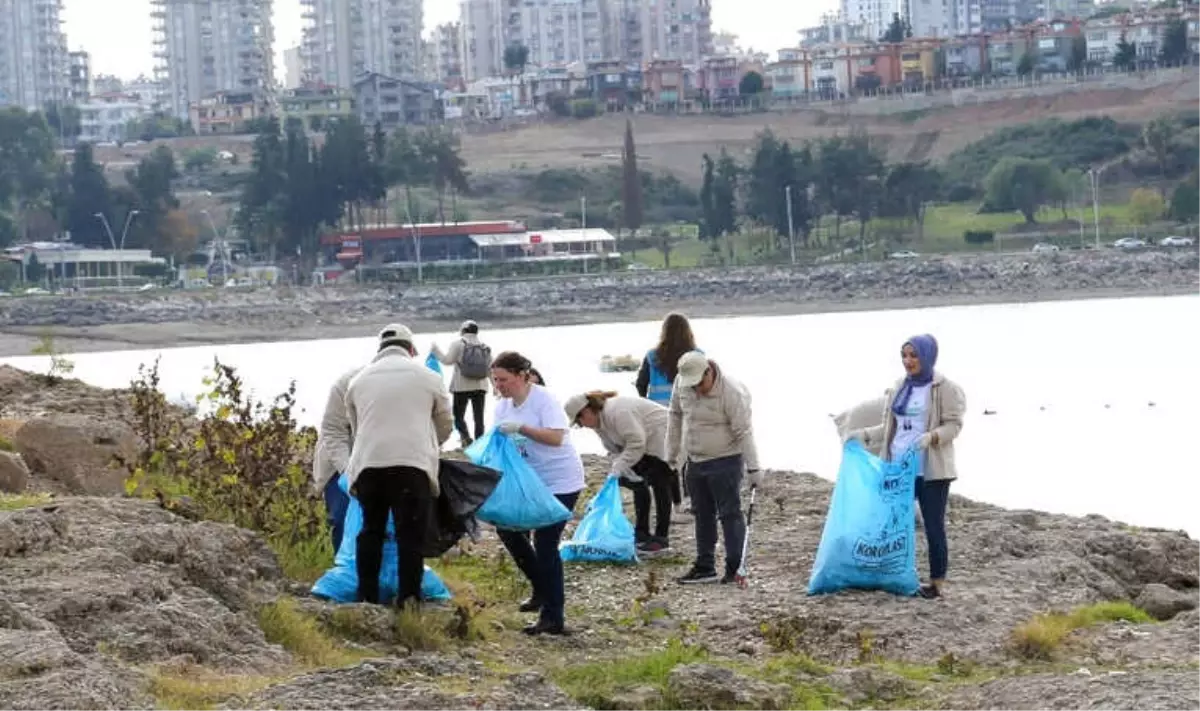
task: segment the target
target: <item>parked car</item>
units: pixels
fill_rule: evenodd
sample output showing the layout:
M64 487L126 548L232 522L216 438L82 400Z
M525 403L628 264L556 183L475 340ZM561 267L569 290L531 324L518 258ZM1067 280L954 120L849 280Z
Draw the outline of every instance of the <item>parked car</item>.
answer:
M1057 245L1046 243L1040 243L1035 245L1031 250L1035 253L1055 253L1060 251L1060 249Z
M910 250L903 250L891 254L888 258L895 259L912 259L919 258L920 255Z
M1145 241L1137 238L1122 238L1117 240L1113 243L1113 247L1115 248L1127 250L1134 250L1143 248L1147 246Z
M1194 245L1194 241L1191 237L1173 236L1169 236L1159 241L1159 246L1164 247L1190 247Z

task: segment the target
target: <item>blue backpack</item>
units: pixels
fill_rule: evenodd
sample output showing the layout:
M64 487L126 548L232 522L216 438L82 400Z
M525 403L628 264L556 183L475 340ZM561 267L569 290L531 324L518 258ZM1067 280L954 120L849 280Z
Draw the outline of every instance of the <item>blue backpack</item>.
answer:
M598 562L637 563L634 528L624 513L619 485L619 477L610 475L601 489L589 503L585 514L570 541L560 544L561 556L564 562Z
M916 594L919 586L915 560L914 488L921 461L917 453L910 450L897 462L887 462L869 453L859 441L853 440L846 443L808 588L809 595L829 593L849 588L882 590L905 596Z
M569 520L573 514L549 490L538 475L524 459L512 439L494 428L463 451L473 463L501 472L500 481L491 494L475 514L478 519L502 529L526 531L539 529Z

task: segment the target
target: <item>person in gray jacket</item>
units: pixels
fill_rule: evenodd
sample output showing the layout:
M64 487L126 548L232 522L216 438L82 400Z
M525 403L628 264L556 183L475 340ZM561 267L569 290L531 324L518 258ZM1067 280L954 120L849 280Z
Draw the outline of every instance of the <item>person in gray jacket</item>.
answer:
M635 539L639 552L645 555L656 555L669 552L669 535L673 503L679 503L675 498L677 474L666 460L666 434L668 423L668 411L664 406L647 399L617 396L615 392L595 391L570 397L563 406L569 423L595 430L607 452L612 456L611 471L620 477L620 484L633 492L635 515ZM654 535L650 533L650 501L653 492L656 520Z
M345 404L345 398L350 382L362 370L360 366L348 370L337 378L330 390L318 432L313 464L313 488L323 495L327 513L327 523L330 530L334 554L338 551L343 537L344 521L350 502L349 495L339 487L339 476L347 470L353 442L353 435Z
M460 338L452 343L444 353L435 342L431 350L442 365L453 366L454 370L449 389L452 394L452 408L455 428L459 434L463 448L467 446L484 434L484 410L489 381L492 353L491 348L482 342L478 336L479 328L475 321L467 320L460 326ZM465 417L468 404L472 409L474 429L474 438L468 429Z
M682 584L734 582L740 565L746 530L745 519L741 506L740 488L744 473L749 475L751 488L762 484L753 434L751 400L748 389L723 373L717 364L698 351L690 351L680 358L670 403L667 437L667 455L670 462L684 462L695 523L697 555L692 568L677 581ZM718 578L715 563L718 519L724 534L725 550L725 575Z

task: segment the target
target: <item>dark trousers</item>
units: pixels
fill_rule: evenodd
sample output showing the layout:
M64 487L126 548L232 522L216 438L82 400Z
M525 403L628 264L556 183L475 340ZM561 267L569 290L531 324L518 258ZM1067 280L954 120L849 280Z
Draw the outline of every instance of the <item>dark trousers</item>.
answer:
M542 602L540 617L543 621L560 624L565 620L565 599L563 566L559 551L559 545L566 522L534 530L531 545L529 532L498 530L499 538L514 560L516 564L532 585L534 598ZM568 494L559 494L555 497L569 510L573 510L580 492Z
M689 461L687 479L690 490L695 527L697 555L694 567L706 571L715 571L715 549L717 541L717 524L719 520L724 537L725 549L725 570L727 575L735 575L740 565L746 530L744 514L741 507L740 487L743 476L744 463L741 454L702 462Z
M455 427L461 438L465 442L480 438L484 433L484 410L486 395L486 390L453 392L452 408ZM468 403L472 409L474 429L474 438L468 431L465 416Z
M633 466L633 471L643 480L639 482L630 482L624 478L620 479L620 485L632 491L635 511L635 539L639 544L650 539L650 500L653 493L656 517L654 537L665 543L669 540L669 535L674 496L673 486L677 485L677 477L668 464L653 456L645 455Z
M350 501L349 495L343 491L339 485L340 473L334 475L325 486L323 490L323 496L327 512L326 518L330 530L334 554L336 555L340 547L344 531L344 521Z
M927 482L919 476L916 480L915 495L920 509L928 547L930 578L936 580L945 580L948 566L948 549L946 529L946 516L949 488L952 480L939 480Z
M397 604L402 605L410 601L419 603L424 566L423 549L434 513L431 483L426 472L410 467L388 467L362 470L355 484L355 493L363 509L363 527L357 539L356 560L360 601L379 603L379 578L389 513L392 517L397 541L399 581Z

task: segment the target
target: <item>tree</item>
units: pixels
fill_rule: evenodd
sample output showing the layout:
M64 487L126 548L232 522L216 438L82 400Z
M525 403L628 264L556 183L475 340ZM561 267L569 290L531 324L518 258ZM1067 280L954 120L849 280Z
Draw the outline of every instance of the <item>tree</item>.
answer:
M1130 220L1137 226L1145 227L1150 225L1162 218L1166 208L1165 203L1160 193L1156 190L1145 188L1138 188L1133 191L1130 197L1128 208Z
M923 240L923 229L927 205L934 200L941 191L941 173L926 162L903 162L891 166L887 171L884 188L884 203L879 211L881 215L887 217L900 217L911 221L917 226L918 240Z
M157 241L161 222L168 212L179 207L179 201L174 195L173 184L180 176L174 155L170 148L160 145L140 161L135 168L126 172L126 180L136 199L132 207L140 211L137 220L131 224L129 236L131 244L153 249L158 248ZM118 228L114 222L114 231Z
M446 221L444 207L446 193L448 189L455 195L468 190L466 164L460 154L460 144L458 136L450 131L431 127L418 137L418 152L428 169L428 177L437 197L437 209L439 221L444 225Z
M635 142L631 120L627 118L624 143L622 169L622 190L621 211L622 225L632 233L641 227L643 223L643 188L641 176L638 168ZM669 252L664 252L664 259L669 259Z
M1018 76L1025 77L1033 74L1036 69L1037 57L1033 50L1030 48L1023 53L1018 62L1016 69Z
M198 242L198 232L195 226L184 211L177 209L172 209L164 214L158 225L157 251L162 255L172 256L179 260L185 258L196 249Z
M1143 127L1142 141L1144 145L1155 157L1159 167L1159 173L1165 176L1167 172L1167 163L1171 156L1174 141L1178 126L1172 118L1163 116L1149 122Z
M741 171L735 161L723 147L715 168L714 181L712 191L714 237L733 233L736 229L737 212L736 199Z
M1066 67L1068 71L1078 73L1082 72L1087 62L1088 52L1086 35L1080 34L1072 38L1069 52L1066 63Z
M1180 16L1169 20L1163 32L1159 61L1163 64L1170 66L1182 65L1188 62L1191 52L1189 47L1187 21Z
M42 204L54 182L58 164L53 136L43 116L39 113L31 113L19 108L0 109L0 211L8 208L19 235L24 235L26 212Z
M503 54L503 63L510 76L516 76L519 80L519 98L524 92L524 74L529 58L529 48L523 44L515 43L506 47Z
M1115 68L1128 71L1135 69L1137 65L1137 51L1136 44L1128 41L1124 32L1122 32L1115 50L1112 62Z
M656 245L663 257L665 268L669 269L671 267L670 258L674 245L675 239L670 230L665 228L658 228L655 232L654 236Z
M700 240L715 239L718 235L715 226L716 220L714 196L715 181L714 170L714 163L711 157L706 152L702 158L703 172L702 185L699 197L701 205L702 220L699 229L699 236Z
M754 97L760 94L764 91L765 83L762 75L755 71L749 71L739 80L739 95L744 98Z
M989 173L985 180L985 208L995 211L1016 211L1021 213L1028 224L1035 224L1038 210L1044 205L1054 204L1060 200L1063 193L1063 182L1059 171L1048 161L1014 157L1007 157L1000 160Z
M70 105L60 105L56 103L48 103L45 108L45 118L53 134L64 139L76 139L82 132L81 113L78 107Z
M911 36L911 29L901 17L899 13L895 11L889 26L880 39L881 42L898 43L903 42L905 38Z
M285 167L285 152L280 137L280 127L277 119L272 118L254 140L250 175L244 184L236 220L241 233L250 237L260 250L262 246L258 239L260 234L265 235L268 248L274 249L280 224L282 220L280 201L287 185L287 175Z
M203 172L209 169L216 164L218 153L217 149L212 147L204 147L188 151L185 155L183 162L185 171L191 173Z
M855 165L855 149L846 138L837 135L819 141L815 164L815 180L816 196L820 204L835 216L835 239L841 239L840 229L842 221L854 213L857 202L855 191L859 188L858 169Z
M1178 222L1187 223L1196 222L1200 217L1200 174L1192 173L1190 177L1177 185L1173 191L1169 211L1170 217Z
M74 153L70 177L65 226L71 233L73 242L90 247L108 248L110 244L109 236L97 215L104 215L110 226L114 221L113 198L108 182L101 167L95 163L92 145L86 142L78 145Z

